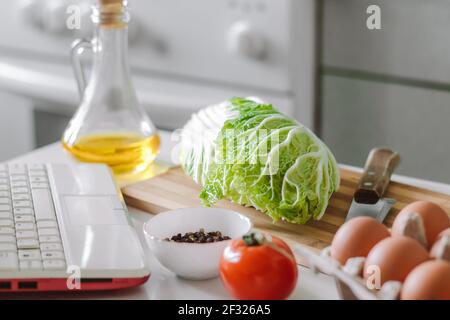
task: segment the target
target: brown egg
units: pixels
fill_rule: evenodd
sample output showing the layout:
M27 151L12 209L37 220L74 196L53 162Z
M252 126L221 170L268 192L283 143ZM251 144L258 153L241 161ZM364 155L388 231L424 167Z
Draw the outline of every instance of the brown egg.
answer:
M374 276L371 269L375 266L379 268L381 284L391 280L403 282L404 281L409 272L414 269L417 265L421 264L429 259L428 253L424 247L420 245L417 241L405 236L397 236L395 237L390 237L383 240L374 246L368 255L364 267L364 277Z
M369 217L358 217L350 220L341 226L334 237L331 246L331 256L343 265L344 265L349 258L356 257L366 257L374 245L383 239L389 237L390 235L388 228L374 219Z
M450 263L442 260L433 260L421 264L414 269L407 277L402 287L401 295L401 299L406 300L450 300Z
M410 204L403 208L398 215L395 220L393 224L391 232L393 236L397 235L401 235L400 229L401 229L400 223L402 216L407 214L409 212L415 212L419 214L422 218L425 229L426 238L429 248L433 245L439 233L445 229L450 227L450 218L447 214L441 207L436 204L432 202L426 201L418 201Z

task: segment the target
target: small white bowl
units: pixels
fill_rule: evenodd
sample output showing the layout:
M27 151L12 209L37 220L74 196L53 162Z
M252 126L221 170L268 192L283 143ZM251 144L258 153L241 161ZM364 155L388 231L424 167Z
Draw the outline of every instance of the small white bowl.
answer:
M210 279L218 276L220 259L224 249L229 244L231 240L222 241L211 243L182 243L164 240L179 233L184 234L188 232L194 232L198 231L202 228L207 232L220 231L223 236L228 236L232 239L239 238L250 231L252 227L250 220L246 217L236 212L228 210L215 208L184 208L165 212L159 214L152 218L144 224L144 232L148 245L162 265L180 277L193 280L197 280Z

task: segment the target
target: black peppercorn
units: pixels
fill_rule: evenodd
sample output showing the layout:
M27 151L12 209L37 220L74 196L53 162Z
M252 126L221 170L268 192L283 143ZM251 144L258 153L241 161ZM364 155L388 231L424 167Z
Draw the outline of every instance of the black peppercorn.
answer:
M197 232L188 232L183 235L180 233L164 240L168 241L181 242L192 243L209 243L223 241L232 239L228 236L223 236L220 231L208 232L204 232L206 231L202 228Z

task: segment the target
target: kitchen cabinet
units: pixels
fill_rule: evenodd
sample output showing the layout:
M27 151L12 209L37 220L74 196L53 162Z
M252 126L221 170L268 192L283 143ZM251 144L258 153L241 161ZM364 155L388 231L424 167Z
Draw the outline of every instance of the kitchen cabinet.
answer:
M16 156L23 153L28 152L35 148L33 113L30 100L0 91L0 161Z
M448 39L448 33L450 29L450 2L446 0L356 0L325 0L323 8L323 52L322 65L341 69L362 71L441 84L450 82L450 43ZM381 30L369 30L366 26L367 17L366 10L369 5L378 5L381 10Z
M450 92L348 78L327 75L322 78L323 91L323 124L322 128L324 141L329 145L339 162L359 166L363 166L368 153L373 146L386 146L396 150L402 155L402 161L397 171L401 174L444 182L450 182L450 128L448 124L450 117Z
M450 27L450 2L445 0L344 0L340 1L324 0L323 7L321 77L322 85L322 136L336 154L338 161L360 166L364 164L366 153L375 145L385 145L396 149L402 154L402 163L398 170L402 174L445 182L450 181L450 129L447 122L450 117L450 46L447 40ZM368 5L378 5L381 10L381 30L369 30L366 26Z

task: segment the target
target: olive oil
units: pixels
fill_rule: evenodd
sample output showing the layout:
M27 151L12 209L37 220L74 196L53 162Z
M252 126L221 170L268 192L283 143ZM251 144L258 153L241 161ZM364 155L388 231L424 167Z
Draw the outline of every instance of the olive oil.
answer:
M160 143L159 135L156 134L147 138L134 133L112 133L110 134L93 134L80 137L70 146L63 142L64 148L80 161L88 162L103 163L108 165L116 175L139 173L146 170L154 160L159 151Z

